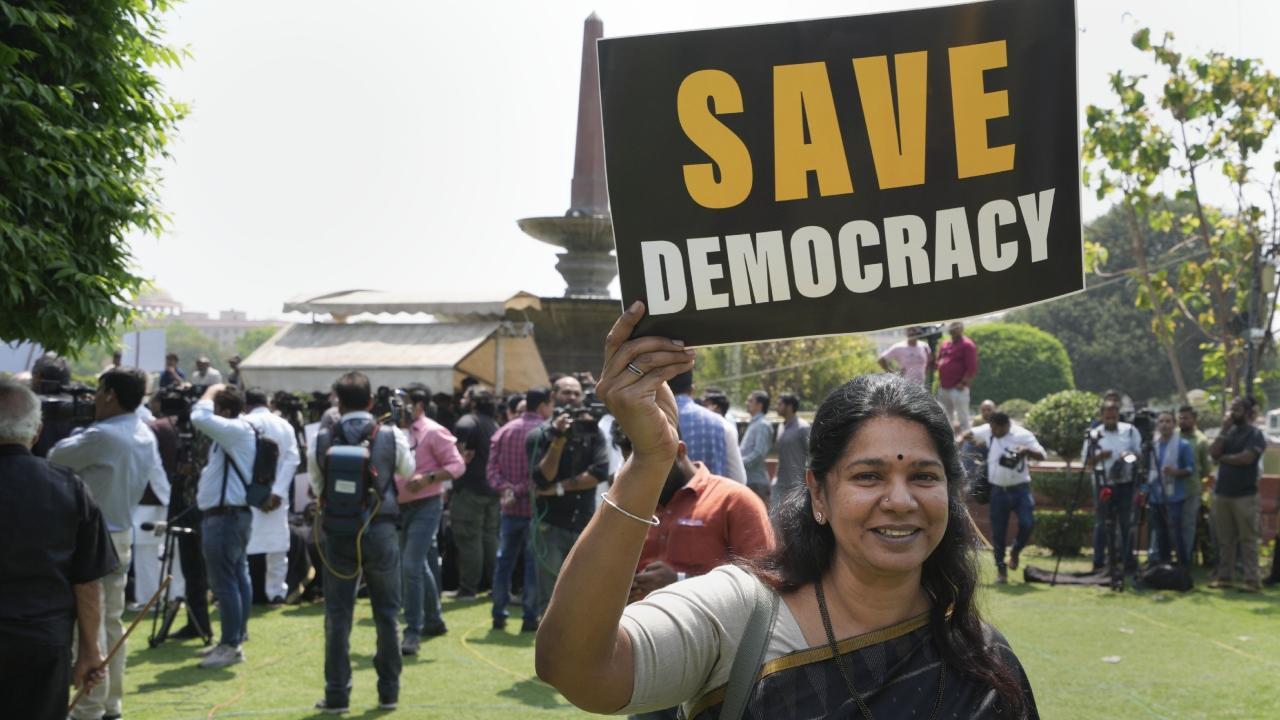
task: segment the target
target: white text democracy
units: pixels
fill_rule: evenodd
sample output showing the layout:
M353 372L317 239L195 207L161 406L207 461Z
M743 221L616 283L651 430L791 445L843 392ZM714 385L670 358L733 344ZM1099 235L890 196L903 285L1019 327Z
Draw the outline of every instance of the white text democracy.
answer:
M809 225L793 231L787 243L781 230L686 239L683 247L666 239L640 242L644 274L648 315L680 313L692 301L695 311L790 300L792 287L805 298L822 298L833 294L842 283L847 292L865 294L882 288L887 274L889 288L921 285L977 275L979 264L984 272L995 273L1011 269L1019 257L1024 242L1032 263L1048 260L1048 234L1055 190L1051 188L1017 197L1015 202L1001 198L984 203L976 213L976 249L968 211L963 207L937 210L932 235L924 218L913 214L885 217L879 225L863 218L848 221L833 235L824 227ZM884 262L862 263L860 249L884 244ZM712 284L725 279L727 266L730 291L716 292ZM1020 223L1026 232L1004 231L1002 239L999 228ZM723 252L723 262L712 262L710 255Z

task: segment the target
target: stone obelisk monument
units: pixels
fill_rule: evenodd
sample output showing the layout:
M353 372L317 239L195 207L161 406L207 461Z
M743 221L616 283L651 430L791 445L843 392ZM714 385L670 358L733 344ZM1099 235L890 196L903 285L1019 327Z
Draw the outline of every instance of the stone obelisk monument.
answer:
M595 43L603 34L603 22L593 12L584 23L574 174L572 179L570 207L563 216L527 218L518 221L519 228L532 237L565 250L558 258L557 268L567 283L564 298L609 298L608 287L616 275L616 261L612 254L614 247L606 184L599 89L599 73Z

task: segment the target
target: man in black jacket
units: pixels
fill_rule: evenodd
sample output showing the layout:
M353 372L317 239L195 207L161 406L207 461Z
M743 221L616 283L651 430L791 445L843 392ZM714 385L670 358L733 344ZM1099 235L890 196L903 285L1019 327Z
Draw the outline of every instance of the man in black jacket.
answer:
M476 597L484 579L492 578L497 549L499 504L497 494L488 486L487 475L491 439L498 429L494 395L482 385L472 385L465 391L466 405L469 412L455 423L453 432L467 465L463 475L454 481L450 501L450 520L457 552L459 583L458 598Z
M569 375L555 382L555 416L527 434L526 446L530 459L530 475L537 492L534 515L535 529L531 546L537 559L538 574L537 583L540 614L545 612L560 569L571 548L595 512L597 486L608 478L608 443L597 427L594 433L583 427L574 428L574 416L581 410L583 394L579 381Z
M5 550L0 555L0 690L8 717L42 720L66 717L69 685L95 684L103 678L105 660L99 638L101 591L99 580L117 567L117 556L103 517L80 479L70 470L33 456L30 450L40 431L40 401L28 387L8 379L0 379L0 546ZM78 624L79 636L74 667L72 663L72 623Z

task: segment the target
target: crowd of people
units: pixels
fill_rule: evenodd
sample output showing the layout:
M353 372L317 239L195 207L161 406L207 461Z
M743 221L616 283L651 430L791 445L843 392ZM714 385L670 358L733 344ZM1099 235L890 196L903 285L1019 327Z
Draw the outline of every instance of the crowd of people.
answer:
M379 638L375 659L381 708L395 707L403 658L418 653L422 642L449 632L442 613L444 539L457 570L456 600L471 600L490 588L494 630L506 630L509 606L518 595L522 633L536 633L563 564L632 448L625 429L598 403L591 374L553 375L551 385L504 397L469 379L457 397L414 384L394 393L394 411L373 415L376 394L362 373L345 373L332 385L331 407L303 426L261 388L240 388L238 368L225 377L202 355L189 373L172 353L156 379L115 359L99 377L92 396L92 422L41 425L42 389L70 384L66 363L51 355L37 362L32 379L0 385L4 457L22 461L11 469L0 464L6 478L37 463L78 516L75 535L27 537L29 543L49 542L63 556L49 569L69 594L46 582L30 600L49 614L47 631L78 664L66 666L73 680L94 686L70 713L76 720L119 717L123 710L125 650L100 669L102 656L121 639L126 609L137 609L157 590L166 571L174 578L165 597L183 599L187 623L166 638L203 640L198 667L215 669L243 662L255 597L249 558L264 557L260 588L273 606L308 593L326 603L325 693L316 708L334 713L348 710L351 682L348 641L357 591L367 590ZM670 466L660 516L635 566L632 599L739 558L759 556L774 545L767 502L803 488L810 434L797 395L783 394L777 404L778 428L766 419L773 399L761 389L745 398L751 417L740 437L726 394L712 387L692 401L692 372L672 380L687 400L687 443ZM264 500L253 499L265 446L272 462ZM0 622L33 621L31 608L0 607ZM307 523L301 560L315 567L316 582L297 569L300 519ZM68 673L50 677L52 696L65 702ZM168 565L162 565L166 527L175 533ZM344 483L368 485L355 500L343 494ZM81 631L72 634L67 608L76 608ZM352 466L343 451L359 447L361 465ZM56 511L44 497L33 517ZM30 716L55 716L55 701ZM777 451L777 473L769 473L766 457ZM210 620L209 597L216 603L218 628ZM15 564L7 570L15 578L27 571ZM84 602L96 589L100 602Z
M351 709L350 637L357 592L367 590L376 627L379 708L395 708L404 658L419 653L422 643L446 633L442 552L457 570L456 600L472 600L490 589L492 627L505 632L511 603L520 601L521 633L539 632L540 673L546 648L581 649L562 613L593 615L607 627L612 611L583 609L556 588L596 570L607 554L627 567L627 611L614 619L635 654L636 695L617 705L642 718L675 718L687 688L661 666L661 645L689 627L664 627L662 617L692 623L684 612L729 612L721 599L698 595L676 602L656 592L690 578L709 576L700 589L750 598L750 575L716 569L735 561L784 594L812 584L840 555L889 552L889 566L902 559L879 545L929 538L934 486L965 499L976 477L986 486L997 583L1005 583L1033 536L1030 463L1047 455L1034 434L986 399L972 421L967 409L979 353L959 322L951 324L950 337L934 350L918 328L881 355L882 380L857 380L829 397L812 424L801 418L802 398L755 389L741 398L747 418L739 424L726 392L710 387L698 394L687 351L669 351L666 364L643 367L633 358L596 383L590 373L556 374L549 385L502 397L470 378L456 397L416 384L382 395L361 372L344 373L308 426L259 388L243 388L235 365L226 380L203 356L188 375L172 354L149 402L147 374L115 363L100 375L92 400L93 422L78 430L53 422L42 427L40 388L70 380L58 358L41 358L29 383L0 379L0 479L23 477L29 488L3 483L4 540L32 550L0 559L0 576L15 589L0 596L0 630L6 669L36 659L5 679L44 689L24 717L62 716L69 682L92 688L70 714L78 720L121 716L126 653L103 656L121 640L130 574L135 602L145 601L161 584L161 526L191 528L175 537L171 595L186 598L187 624L169 637L204 639L199 666L213 669L243 662L254 598L249 557L263 555L263 592L274 605L308 592L325 601L325 689L316 709L337 714ZM1204 487L1213 491L1208 533L1216 563L1212 587L1230 586L1238 570L1245 591L1259 590L1257 480L1265 438L1253 424L1256 408L1248 398L1234 401L1216 440L1207 440L1191 406L1155 415L1150 437L1122 418L1121 395L1108 393L1081 455L1095 489L1094 567L1118 561L1134 572L1133 507L1147 503L1150 562L1191 565ZM824 476L848 471L840 459L863 433L900 437L903 454L868 462L866 489L887 505L861 520L877 538L857 540L822 530L844 512ZM1006 663L996 682L1002 701L1015 705L1020 672L1010 652L987 646ZM626 553L606 538L583 542L601 515L628 525ZM664 383L644 413L616 388L650 383L660 374ZM895 468L908 456L928 471L897 490ZM790 609L808 640L813 605L798 599ZM619 483L624 469L665 479L647 485ZM166 392L191 396L184 413L163 401ZM653 410L667 411L676 436L665 438ZM836 413L868 414L853 431ZM290 565L291 557L315 568L315 582ZM210 623L208 595L217 602L219 632ZM818 567L798 555L809 551L828 554ZM1011 547L1005 547L1011 515L1018 525ZM48 559L38 573L23 557ZM929 439L912 446L917 430Z

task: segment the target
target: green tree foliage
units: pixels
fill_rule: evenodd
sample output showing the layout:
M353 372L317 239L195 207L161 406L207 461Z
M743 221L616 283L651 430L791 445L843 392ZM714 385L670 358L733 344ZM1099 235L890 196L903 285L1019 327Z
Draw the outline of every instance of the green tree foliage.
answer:
M1043 446L1051 450L1064 459L1069 467L1074 459L1078 458L1084 443L1084 436L1100 404L1099 396L1086 391L1067 390L1050 395L1042 399L1031 408L1026 417L1025 426L1032 431Z
M166 340L166 352L178 354L180 361L180 366L187 374L195 370L195 360L201 355L206 355L210 358L212 366L224 372L228 369L225 362L225 349L216 341L196 328L179 320L175 320L164 325Z
M1115 388L1142 402L1176 395L1176 384L1166 354L1151 329L1151 313L1136 306L1136 281L1127 274L1134 266L1124 209L1117 205L1085 227L1085 240L1108 254L1107 267L1089 275L1089 289L1084 293L1012 311L1006 317L1007 321L1029 323L1059 338L1071 359L1076 388L1099 393ZM1187 385L1201 387L1201 333L1186 323L1179 323L1174 335L1174 345ZM1177 247L1181 240L1176 233L1148 229L1149 246L1170 266L1184 260L1189 251Z
M6 280L0 288L0 341L31 340L57 352L73 352L85 345L110 343L114 329L130 316L127 300L143 283L133 270L125 236L134 229L158 234L163 220L156 197L157 178L148 163L164 152L164 146L186 109L168 98L151 70L157 66L178 64L179 53L161 43L160 17L170 5L169 0L95 0L91 2L26 1L19 3L0 0L0 262Z
M273 336L277 332L278 328L272 327L256 327L250 329L235 341L235 352L245 359L253 352Z
M1029 401L1019 398L1010 398L999 404L998 410L1010 416L1011 419L1017 422L1022 422L1033 404Z
M1017 323L998 322L972 326L967 332L979 348L979 372L974 382L971 396L975 401L990 398L998 404L1012 398L1023 398L1033 402L1053 392L1074 388L1071 362L1061 342L1051 335L1035 327Z
M1211 51L1202 57L1185 57L1174 50L1170 33L1154 44L1146 28L1133 35L1133 46L1153 56L1164 82L1154 102L1147 101L1144 77L1114 72L1110 82L1119 107L1087 107L1084 153L1098 198L1119 194L1132 250L1137 305L1150 314L1151 328L1163 350L1181 397L1187 390L1175 342L1178 325L1186 322L1205 337L1204 376L1218 381L1229 394L1239 394L1256 373L1259 351L1249 339L1248 327L1270 328L1276 302L1274 294L1265 306L1261 301L1261 255L1278 241L1276 209L1280 198L1280 160L1265 158L1264 144L1280 121L1280 80L1257 62ZM1148 229L1176 233L1196 255L1169 267L1150 242ZM1203 202L1204 181L1213 174L1229 182L1237 205L1228 212L1220 212ZM1106 263L1107 253L1091 243L1088 248L1091 264ZM1154 188L1164 190L1174 186L1177 208L1161 201Z
M880 371L875 361L874 349L869 341L860 336L851 335L699 348L695 373L697 385L701 388L718 387L724 390L735 405L744 403L747 394L757 388L766 390L775 398L782 392L794 392L800 397L803 409L812 410L834 389L856 376Z

